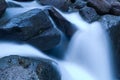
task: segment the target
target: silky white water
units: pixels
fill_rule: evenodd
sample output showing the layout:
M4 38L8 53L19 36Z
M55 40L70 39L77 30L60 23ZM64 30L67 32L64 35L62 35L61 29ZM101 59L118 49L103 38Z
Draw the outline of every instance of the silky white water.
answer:
M100 24L97 22L90 24L87 23L83 20L82 19L78 13L72 13L70 14L64 13L56 9L59 13L69 21L74 24L78 27L78 30L74 35L71 40L68 48L66 52L66 55L65 60L57 60L47 56L43 53L32 46L31 46L27 44L19 44L7 42L0 42L0 58L6 56L13 55L17 55L31 57L38 58L40 57L54 60L55 61L59 64L60 71L62 76L62 80L102 80L114 80L113 78L111 64L111 59L110 57L111 53L109 45L109 41L108 37L105 32L102 28ZM1 21L5 19L8 19L14 16L27 11L31 9L38 8L46 8L41 6L40 6L34 1L29 3L25 3L17 2L13 1L16 3L20 4L24 7L27 7L25 8L8 8L6 11L5 16L1 19L0 20Z

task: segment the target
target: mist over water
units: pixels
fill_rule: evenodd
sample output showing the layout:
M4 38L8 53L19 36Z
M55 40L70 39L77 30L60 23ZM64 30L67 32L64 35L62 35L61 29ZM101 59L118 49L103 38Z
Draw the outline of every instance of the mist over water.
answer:
M0 49L1 55L0 53L0 58L11 55L18 55L22 56L38 58L40 57L54 60L55 61L59 64L60 70L62 76L62 80L102 80L114 80L113 74L112 70L113 72L111 61L112 60L110 57L112 51L110 50L111 48L109 47L110 43L107 34L102 28L100 24L101 23L96 22L89 24L82 19L79 14L79 13L76 12L68 14L69 13L64 13L56 9L58 12L70 22L74 24L78 29L79 30L75 33L70 42L67 50L65 54L66 54L65 59L63 60L57 60L46 55L42 52L31 46L27 44L19 44L7 42L0 42ZM32 9L36 8L40 8L42 9L47 7L45 6L40 6L34 1L29 3L24 3L23 1L22 6L25 7L29 7L24 9L22 8L8 8L6 11L5 15L0 21L5 19L8 18L8 19L14 16ZM19 4L21 4L18 2L12 1ZM10 1L12 0L7 0ZM32 8L31 6L32 4Z

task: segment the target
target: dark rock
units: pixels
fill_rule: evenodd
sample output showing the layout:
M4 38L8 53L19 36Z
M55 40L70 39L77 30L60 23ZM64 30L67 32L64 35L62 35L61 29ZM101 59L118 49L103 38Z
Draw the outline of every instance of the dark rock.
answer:
M93 7L97 12L97 13L101 14L105 14L109 13L109 12L111 8L111 4L105 0L88 0L88 6Z
M61 36L59 31L55 28L54 27L52 23L47 14L43 11L39 9L35 9L28 11L17 16L12 18L6 25L0 27L0 39L3 40L8 40L15 41L26 42L31 44L42 50L47 50L52 48L56 46L60 41L60 36Z
M45 59L39 58L41 59L34 59L25 57L15 56L6 56L8 57L1 58L0 61L0 80L61 80L61 76L57 68L58 64L53 61Z
M56 9L52 8L48 10L51 17L55 23L58 28L69 38L71 38L74 33L76 32L77 28L76 26L65 19Z
M95 21L99 19L99 16L93 8L89 7L85 7L81 9L80 8L79 12L81 16L81 18L82 16L84 20L90 23Z
M86 2L82 0L76 0L75 2L73 1L75 3L71 4L70 8L72 9L69 11L77 11L82 8L86 6Z
M120 16L120 2L114 2L113 4L112 2L111 13L112 14Z
M117 74L117 77L120 77L120 16L108 15L106 15L102 17L101 22L103 26L104 28L105 26L105 28L109 34L111 41L113 45L114 52L112 57L114 57L114 63Z
M12 8L19 7L23 7L21 5L13 2L7 2L7 7L11 8L14 7Z
M7 7L7 2L6 4L5 0L0 0L0 17L3 15Z
M13 1L25 2L33 1L35 0L15 0Z
M37 0L38 3L42 5L50 5L55 7L63 11L68 11L70 3L69 4L69 0Z

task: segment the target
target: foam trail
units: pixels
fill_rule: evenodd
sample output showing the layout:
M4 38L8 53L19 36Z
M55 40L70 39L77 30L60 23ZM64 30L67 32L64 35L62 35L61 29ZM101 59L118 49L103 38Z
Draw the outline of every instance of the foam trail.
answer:
M33 47L27 44L21 44L23 45L19 44L6 42L0 42L0 49L1 55L0 53L0 58L7 56L13 55L17 55L25 57L40 58L50 59L58 63L60 71L62 76L62 80L67 80L65 79L74 80L81 80L79 79L86 80L95 80L97 79L93 79L95 78L83 68L73 63L69 63L65 61L62 61L51 58L47 56L40 51ZM82 76L78 76L78 74L80 75Z

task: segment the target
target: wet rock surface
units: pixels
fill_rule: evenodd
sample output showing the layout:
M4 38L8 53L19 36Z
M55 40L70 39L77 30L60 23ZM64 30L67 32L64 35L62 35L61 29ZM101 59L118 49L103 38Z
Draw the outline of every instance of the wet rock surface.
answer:
M5 40L20 41L27 42L41 49L42 50L47 50L54 47L55 46L59 43L60 39L60 35L59 31L55 28L54 27L47 14L45 14L45 12L39 9L35 9L28 11L13 18L5 25L1 27L0 28L0 38L1 40Z
M57 69L57 64L53 61L45 59L39 58L41 59L35 59L23 57L17 56L6 56L8 57L4 57L0 59L0 80L61 80L61 76L58 70Z
M0 17L3 15L7 7L7 2L6 4L5 0L0 0Z

